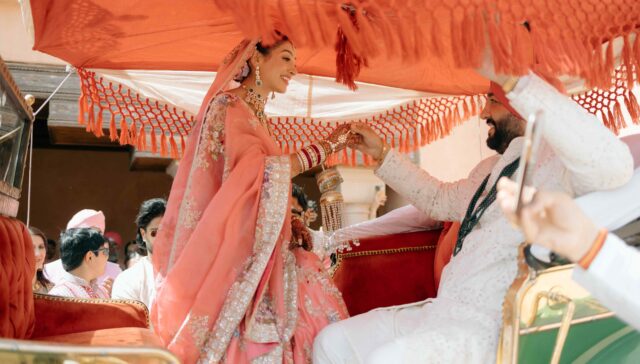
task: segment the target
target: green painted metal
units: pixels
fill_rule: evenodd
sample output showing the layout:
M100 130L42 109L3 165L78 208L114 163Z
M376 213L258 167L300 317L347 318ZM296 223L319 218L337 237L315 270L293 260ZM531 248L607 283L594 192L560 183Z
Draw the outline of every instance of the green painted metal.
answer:
M628 325L614 317L573 325L571 327L561 355L560 363L572 363L579 359L586 363L640 363L640 333L634 330L628 330ZM520 364L548 364L556 341L557 329L520 336L519 359ZM590 351L593 347L597 349Z
M574 364L585 364L591 362L601 362L607 359L616 359L615 362L621 362L621 360L627 357L634 351L640 350L640 346L638 346L638 335L632 335L635 333L635 329L629 326L627 326L622 329L605 338L577 358L574 362Z

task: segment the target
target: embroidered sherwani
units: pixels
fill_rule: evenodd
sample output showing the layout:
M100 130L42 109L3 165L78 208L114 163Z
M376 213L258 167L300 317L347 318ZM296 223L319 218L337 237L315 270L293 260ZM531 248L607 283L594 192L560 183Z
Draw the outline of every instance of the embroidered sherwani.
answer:
M516 275L518 246L523 240L522 234L508 223L495 202L490 206L465 240L462 249L443 270L437 298L409 305L375 310L327 327L315 341L314 358L315 362L348 363L364 362L377 363L494 363L501 322L503 297ZM507 95L513 107L523 116L540 111L539 119L544 119L543 138L534 177L535 186L548 190L561 190L575 196L596 190L618 187L628 181L632 173L632 160L627 146L621 142L593 116L533 74L520 79L515 89ZM523 140L522 136L513 140L503 155L496 155L481 162L466 179L452 183L443 183L414 165L404 156L392 150L375 173L418 208L436 220L461 221L473 195L486 176L490 175L484 194L492 187L503 168L520 156Z

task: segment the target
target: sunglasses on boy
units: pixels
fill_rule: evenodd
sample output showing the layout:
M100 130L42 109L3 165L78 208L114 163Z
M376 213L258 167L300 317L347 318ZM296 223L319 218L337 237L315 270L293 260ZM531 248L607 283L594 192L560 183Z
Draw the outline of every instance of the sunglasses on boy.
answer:
M107 256L109 256L110 249L108 248L110 247L103 247L93 251L96 256L99 255L100 252L102 252Z

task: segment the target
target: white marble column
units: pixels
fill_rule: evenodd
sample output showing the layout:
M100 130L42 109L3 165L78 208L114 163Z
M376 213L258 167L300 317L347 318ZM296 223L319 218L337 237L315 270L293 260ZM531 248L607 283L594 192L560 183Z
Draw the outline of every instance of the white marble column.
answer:
M374 175L373 169L367 168L356 168L352 167L338 166L337 169L344 181L339 187L344 199L343 226L349 226L369 219L370 210L376 194L376 187L384 192L385 186L383 181Z

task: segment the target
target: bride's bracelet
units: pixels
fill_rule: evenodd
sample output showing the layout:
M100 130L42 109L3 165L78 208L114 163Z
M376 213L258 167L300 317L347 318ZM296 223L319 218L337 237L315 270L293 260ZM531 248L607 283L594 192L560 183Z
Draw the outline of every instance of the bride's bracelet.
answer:
M323 163L326 159L329 153L330 153L331 147L327 145L327 141L320 141L305 147L298 151L296 154L302 170L301 173Z

